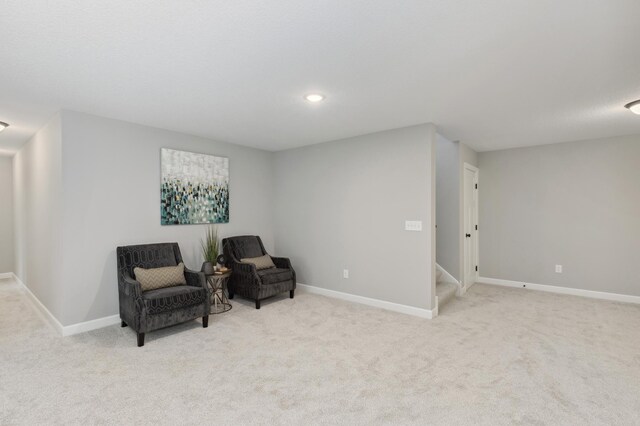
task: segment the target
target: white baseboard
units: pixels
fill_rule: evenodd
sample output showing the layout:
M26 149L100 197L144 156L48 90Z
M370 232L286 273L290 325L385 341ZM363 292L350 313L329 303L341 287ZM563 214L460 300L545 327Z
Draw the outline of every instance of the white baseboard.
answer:
M414 307L376 299L351 294L327 289L319 287L298 283L297 282L297 287L302 290L311 293L339 299L384 309L428 319L434 319L437 315L437 311Z
M548 285L531 283L491 278L484 277L480 277L477 282L482 283L509 287L522 288L540 291L578 296L590 298L629 303L640 304L640 296L625 295L621 294L580 289Z
M42 315L47 322L52 325L61 336L69 336L117 324L121 321L119 315L114 315L93 320L74 324L67 326L63 326L57 319L48 309L14 273L10 274L15 280L25 291L27 295L36 308Z
M442 271L441 272L443 276L443 281L446 282L454 283L455 284L460 285L460 282L453 277L450 273L443 268L443 267L436 263L436 269L440 271Z
M50 325L62 336L64 327L62 325L52 313L48 309L16 275L12 274L13 277L16 282L25 292L29 299L32 303L36 309L41 315L45 321Z
M0 273L0 279L10 279L14 277L14 274L11 272L7 272L9 273Z
M466 292L466 288L447 271L443 267L436 263L436 269L442 273L443 278L443 282L447 282L455 284L458 286L457 293L458 296L462 296Z
M119 314L110 316L104 317L67 326L63 326L62 335L64 336L68 336L77 334L102 328L114 325L120 323L121 321Z

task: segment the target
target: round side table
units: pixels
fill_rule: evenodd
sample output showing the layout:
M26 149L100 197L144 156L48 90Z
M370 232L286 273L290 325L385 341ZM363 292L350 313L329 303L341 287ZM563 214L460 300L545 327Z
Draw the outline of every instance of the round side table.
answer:
M227 272L222 274L206 274L207 282L210 288L211 306L210 314L220 314L229 311L232 307L228 300L226 293L226 286L232 272Z

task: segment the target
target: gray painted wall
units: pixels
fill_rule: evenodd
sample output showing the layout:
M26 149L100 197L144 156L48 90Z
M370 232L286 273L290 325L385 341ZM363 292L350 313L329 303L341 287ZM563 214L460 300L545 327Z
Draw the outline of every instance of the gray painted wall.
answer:
M61 116L57 113L44 128L36 133L13 158L14 204L15 274L49 310L58 320L62 316L65 297L62 285L62 241L61 237L62 219L62 157Z
M120 245L177 240L188 267L198 268L202 261L198 245L206 225L161 226L159 216L160 148L167 147L230 157L231 223L218 225L220 235L260 234L271 253L291 256L303 282L370 297L428 309L434 308L435 216L435 126L423 125L278 153L273 153L65 110L57 115L14 158L14 190L16 274L64 326L118 314L115 248ZM404 220L423 220L423 232L404 232ZM350 268L351 278L342 282L342 268Z
M437 227L436 236L436 257L437 263L456 279L460 280L461 261L460 254L460 234L459 213L461 208L460 185L460 156L459 143L450 141L438 134L437 138L436 159L436 221Z
M299 282L338 291L428 309L434 308L434 285L435 239L432 234L435 222L435 126L428 124L372 134L275 153L275 196L274 215L276 246L280 254L290 256L297 272ZM423 220L423 232L404 231L404 220ZM343 269L350 269L350 279L342 279Z
M173 241L179 242L187 267L199 269L203 260L200 253L199 244L207 225L160 226L160 149L164 147L229 157L230 167L230 223L217 225L221 237L242 234L259 234L268 250L273 250L274 242L272 219L273 184L272 179L272 153L264 151L75 112L63 111L64 252L65 256L64 272L66 296L64 314L58 319L66 325L117 314L118 306L115 249L120 245Z
M480 153L479 162L481 170L480 203L480 276L640 296L640 166L640 136L631 136ZM555 264L563 264L563 274L555 274Z
M4 156L0 156L0 273L14 272L14 242L13 219L14 212L13 191L13 161L12 157Z

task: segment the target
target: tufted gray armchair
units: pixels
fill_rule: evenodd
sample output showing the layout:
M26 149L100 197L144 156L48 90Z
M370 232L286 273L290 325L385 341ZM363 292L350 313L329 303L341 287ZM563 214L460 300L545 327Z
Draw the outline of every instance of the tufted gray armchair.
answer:
M289 259L282 257L270 257L277 268L258 270L255 265L241 262L240 259L258 257L268 254L265 249L259 236L237 236L223 239L223 250L228 263L233 271L228 284L229 298L233 299L235 293L255 301L256 309L260 309L260 301L284 291L288 291L293 299L296 286L296 275Z
M205 329L208 325L208 318L210 311L210 300L205 278L203 273L190 270L185 268L185 277L187 284L146 291L142 291L140 283L134 279L134 267L153 268L179 265L183 260L177 243L160 243L117 247L119 306L122 327L130 326L137 334L138 346L143 346L146 332L162 328L202 317L202 324Z

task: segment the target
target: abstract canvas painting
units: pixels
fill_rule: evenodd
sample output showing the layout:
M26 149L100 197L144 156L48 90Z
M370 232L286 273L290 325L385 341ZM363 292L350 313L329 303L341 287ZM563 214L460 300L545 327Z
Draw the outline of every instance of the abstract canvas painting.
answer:
M161 225L224 223L229 222L229 158L162 148L161 153Z

